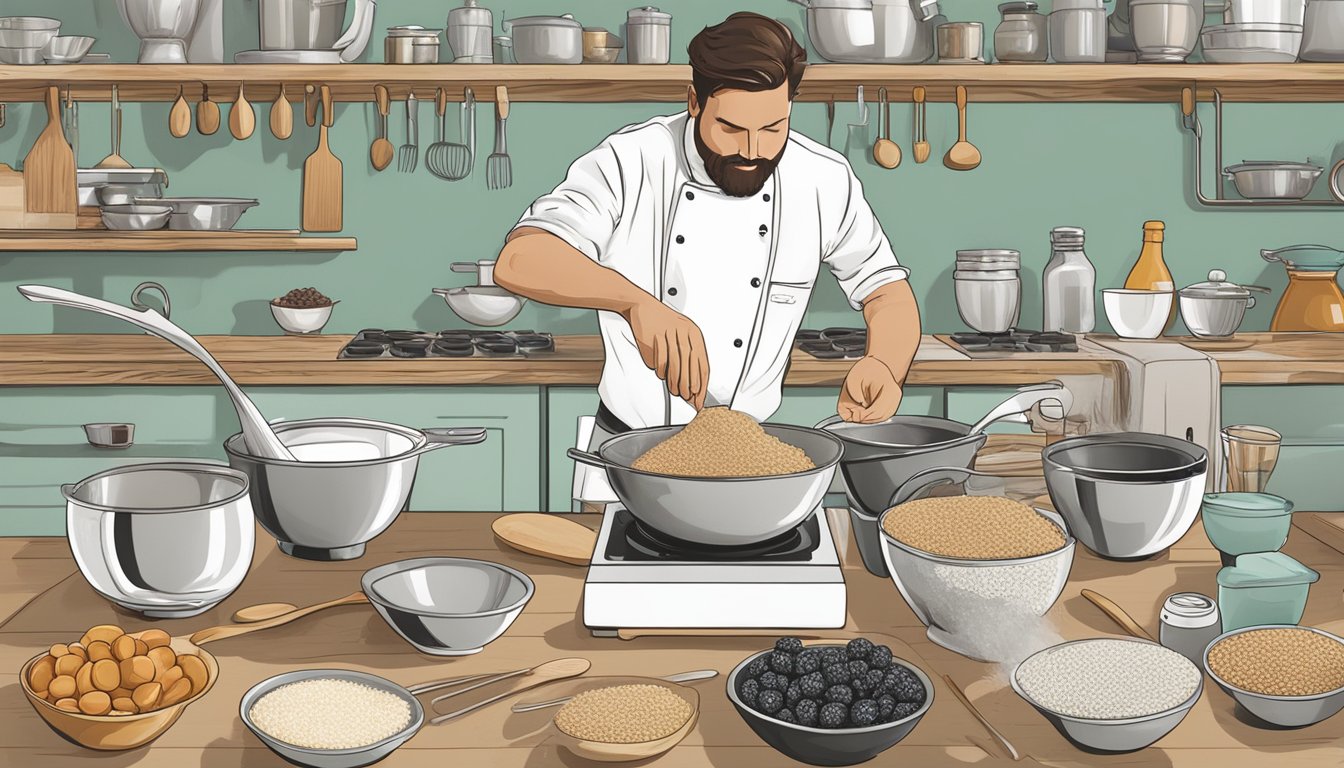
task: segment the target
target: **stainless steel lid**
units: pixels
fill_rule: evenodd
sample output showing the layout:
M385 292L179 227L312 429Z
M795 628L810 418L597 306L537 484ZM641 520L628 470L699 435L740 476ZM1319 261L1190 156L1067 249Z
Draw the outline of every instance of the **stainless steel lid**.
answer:
M480 26L493 26L492 12L487 8L480 7L477 0L464 0L463 6L449 11L447 23L451 26L463 25Z
M387 37L394 38L432 38L437 39L443 31L439 29L428 29L418 25L399 25L386 28Z
M1082 227L1064 226L1053 228L1050 233L1050 239L1052 244L1061 245L1079 245L1083 243L1085 236L1085 231Z
M1247 288L1228 281L1226 273L1221 270L1215 269L1208 272L1208 281L1190 285L1180 290L1180 296L1191 298L1236 298L1243 299L1249 297L1250 292Z
M570 13L560 16L533 16L510 19L508 23L511 28L535 26L566 28L570 28L581 31L581 24L574 19Z
M670 25L672 20L672 15L657 8L652 6L646 6L639 8L632 9L627 13L628 23L632 23L662 25Z
M1104 0L1055 0L1052 6L1052 11L1075 10L1105 10Z
M1023 0L1025 1L1003 3L998 6L998 10L1002 15L1028 13L1035 13L1039 7L1038 3L1031 0Z
M1244 171L1267 170L1306 171L1323 172L1324 168L1308 163L1269 161L1245 161L1241 163L1228 167L1224 170L1230 174Z
M956 252L956 269L960 271L995 271L1020 269L1020 252L1012 249L978 249L976 250L960 250Z

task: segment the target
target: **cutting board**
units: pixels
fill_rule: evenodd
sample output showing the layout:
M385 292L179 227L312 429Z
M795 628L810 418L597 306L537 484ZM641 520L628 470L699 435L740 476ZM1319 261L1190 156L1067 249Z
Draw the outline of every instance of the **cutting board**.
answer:
M45 98L49 121L25 159L23 175L25 188L26 212L42 214L65 214L71 217L69 228L74 228L73 218L77 211L77 184L75 159L60 124L59 88L52 86L47 89Z
M331 94L328 86L322 85L321 90L322 118L317 149L307 158L304 165L302 203L302 229L311 232L339 232L342 228L342 183L342 163L331 151L328 141L328 131L334 120Z
M26 211L24 174L5 164L0 164L0 230L15 229L76 229L76 216L71 214L31 213Z

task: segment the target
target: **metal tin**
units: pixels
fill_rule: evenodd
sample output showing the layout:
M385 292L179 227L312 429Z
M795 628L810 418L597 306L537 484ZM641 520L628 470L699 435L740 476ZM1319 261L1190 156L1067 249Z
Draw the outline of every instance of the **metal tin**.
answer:
M950 22L939 25L934 29L938 61L963 63L976 62L984 63L984 30L981 22Z
M670 30L672 15L652 6L647 6L630 10L627 15L627 36L628 40L627 63L638 64L667 64L670 59Z
M1160 614L1159 640L1162 645L1181 654L1195 663L1201 665L1205 649L1222 631L1217 603L1211 598L1198 593L1184 592L1170 595L1166 599Z
M954 275L954 289L958 314L969 327L981 333L995 334L1005 332L1016 326L1020 317L1021 283L1019 275L1020 252L1008 248L957 251Z
M1048 57L1048 26L1046 16L1037 12L1038 4L1030 0L1000 4L999 8L1002 18L994 33L994 58L1001 62L1045 62Z
M491 52L491 46L493 30L493 19L492 12L486 8L479 7L478 0L465 0L464 5L449 12L447 20L446 37L454 63L490 63L495 60Z
M438 62L441 30L429 29L415 25L388 27L385 42L385 63L400 64L430 64Z

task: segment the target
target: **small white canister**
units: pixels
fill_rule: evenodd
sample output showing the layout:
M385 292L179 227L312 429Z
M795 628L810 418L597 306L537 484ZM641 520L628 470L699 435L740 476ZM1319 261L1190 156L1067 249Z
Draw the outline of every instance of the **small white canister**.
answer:
M1198 593L1185 592L1173 594L1167 597L1161 610L1159 639L1162 646L1180 653L1202 670L1204 652L1210 642L1221 634L1221 622L1216 602L1210 597Z

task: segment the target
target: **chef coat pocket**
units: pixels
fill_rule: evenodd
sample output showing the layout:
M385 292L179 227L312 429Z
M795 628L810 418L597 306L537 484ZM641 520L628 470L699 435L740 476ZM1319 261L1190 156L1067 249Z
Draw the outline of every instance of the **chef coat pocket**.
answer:
M809 282L780 282L776 281L768 284L767 289L767 313L772 309L771 305L799 305L799 313L804 309L808 301L813 284Z
M766 302L761 325L759 344L752 365L753 369L774 373L786 364L794 345L794 338L802 322L812 289L810 284L770 282L767 286Z

